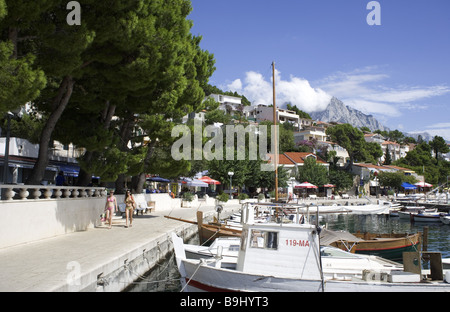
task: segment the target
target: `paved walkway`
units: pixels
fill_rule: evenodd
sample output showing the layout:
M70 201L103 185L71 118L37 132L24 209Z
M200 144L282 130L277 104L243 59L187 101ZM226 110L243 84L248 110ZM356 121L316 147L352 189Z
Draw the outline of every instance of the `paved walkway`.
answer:
M113 261L128 251L138 247L165 233L170 233L184 222L164 218L165 215L192 220L196 220L196 208L178 208L171 211L159 211L134 218L133 227L125 228L125 219L114 222L112 228L98 227L81 232L77 232L26 244L0 249L0 292L19 292L34 291L46 292L60 289L66 282L69 274L79 267L82 273L93 271L101 265ZM237 204L228 204L223 208L227 211L237 211L241 206ZM214 206L207 206L199 208L205 213L214 213Z

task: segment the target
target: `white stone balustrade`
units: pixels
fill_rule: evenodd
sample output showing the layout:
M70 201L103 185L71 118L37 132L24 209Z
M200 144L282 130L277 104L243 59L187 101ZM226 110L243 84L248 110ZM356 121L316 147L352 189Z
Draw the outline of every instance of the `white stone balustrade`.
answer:
M1 195L1 200L9 201L16 200L24 200L31 199L35 200L44 199L65 199L76 198L99 197L103 197L107 195L107 190L103 187L68 186L42 185L21 185L5 184L0 186L2 190Z

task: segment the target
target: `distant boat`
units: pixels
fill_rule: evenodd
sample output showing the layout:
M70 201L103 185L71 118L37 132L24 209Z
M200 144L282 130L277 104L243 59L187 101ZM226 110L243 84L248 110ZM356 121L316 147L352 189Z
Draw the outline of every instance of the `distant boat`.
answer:
M226 225L214 222L209 224L203 223L203 215L202 211L197 211L197 222L180 218L171 217L169 216L165 216L166 218L184 222L192 224L198 225L199 240L202 245L209 242L209 243L213 242L215 238L222 237L240 237L242 232L240 229L233 228Z
M440 217L442 216L438 213L432 213L422 212L424 213L419 213L414 215L413 218L414 222L441 222Z
M338 239L329 245L354 253L361 254L372 255L395 261L401 261L403 256L403 252L417 251L419 241L419 233L411 234L387 233L389 234L363 233L352 233L353 236L357 238L357 240L350 240L352 238Z
M427 208L424 206L407 206L401 209L402 210L397 211L399 218L405 220L414 221L414 215L425 212L426 213L437 213L437 209L431 208Z
M449 225L450 223L450 216L448 215L443 215L445 216L440 216L440 219L442 223Z

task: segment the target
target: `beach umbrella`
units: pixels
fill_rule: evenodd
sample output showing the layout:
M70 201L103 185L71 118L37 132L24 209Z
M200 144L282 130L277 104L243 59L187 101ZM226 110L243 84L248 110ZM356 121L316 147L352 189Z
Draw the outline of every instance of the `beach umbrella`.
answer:
M208 184L202 181L195 179L186 178L182 178L180 179L182 183L188 185L186 186L199 187L208 187Z
M207 176L204 176L198 179L199 180L208 184L218 185L222 184L220 182L211 178Z
M330 184L325 184L324 187L327 188L331 188L336 187L336 185Z
M303 188L305 189L309 189L314 188L312 189L317 189L318 187L308 182L304 182L295 186L296 190L298 188L304 189Z
M147 179L148 181L157 182L166 183L170 182L170 180L159 177L152 177Z
M403 182L401 185L401 187L402 187L406 190L413 190L417 189L417 186L411 184L407 182Z
M413 185L415 185L421 187L431 187L434 185L425 182L423 181L419 182L418 182Z

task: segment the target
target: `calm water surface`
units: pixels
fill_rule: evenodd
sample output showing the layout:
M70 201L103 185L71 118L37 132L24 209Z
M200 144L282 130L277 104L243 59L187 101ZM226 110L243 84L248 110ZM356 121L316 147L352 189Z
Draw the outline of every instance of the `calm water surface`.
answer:
M408 221L377 215L339 215L331 214L320 218L320 225L327 225L330 230L340 230L352 232L362 231L360 232L386 233L390 232L401 233L412 233L423 232L426 225L429 229L428 240L428 251L442 252L442 258L450 258L450 225L446 225L442 223L411 223ZM126 291L132 292L177 292L181 290L179 279L180 276L178 272L173 253L167 257L165 261L159 265L152 271L146 274L145 278L135 284ZM190 243L194 244L198 243L198 239L194 238Z

